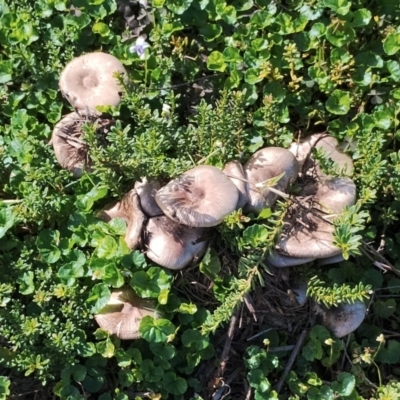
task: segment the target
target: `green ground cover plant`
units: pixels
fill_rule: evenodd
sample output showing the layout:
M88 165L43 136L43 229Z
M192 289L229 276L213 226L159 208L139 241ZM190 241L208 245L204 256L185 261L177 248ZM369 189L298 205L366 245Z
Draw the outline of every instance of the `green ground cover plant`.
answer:
M119 400L132 399L397 399L400 395L400 314L399 301L400 285L400 4L391 0L200 0L17 0L0 2L0 399L42 398ZM335 244L342 250L345 261L325 267L312 262L289 270L270 267L265 261L283 227L290 200L282 196L272 210L267 208L258 216L235 211L214 231L212 244L198 266L171 272L149 261L141 251L130 251L124 240L126 224L118 218L106 224L95 215L103 206L127 193L142 176L168 181L198 164L222 166L235 158L243 163L258 149L268 146L285 146L312 133L326 131L340 141L354 162L357 203L335 220ZM72 109L59 91L58 79L65 65L76 56L99 50L116 56L130 74L120 106L101 108L114 122L104 147L96 138L96 125L86 122L83 135L89 146L93 169L77 179L59 166L49 143L54 125ZM140 325L141 339L125 342L98 328L93 317L107 302L113 289L129 283L141 297L154 299L163 318L144 317ZM343 339L335 338L315 314L315 304L329 306L363 300L369 310L361 327ZM293 290L295 279L308 283L309 300L303 306L296 302ZM324 169L335 176L341 173L323 154L316 154Z

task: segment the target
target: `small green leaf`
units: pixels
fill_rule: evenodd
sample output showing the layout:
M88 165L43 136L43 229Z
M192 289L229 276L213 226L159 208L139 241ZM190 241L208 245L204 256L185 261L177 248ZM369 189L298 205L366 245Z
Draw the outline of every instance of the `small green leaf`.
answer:
M355 385L356 381L354 376L347 372L343 372L338 375L338 380L333 382L332 385L332 389L337 392L340 396L350 396L355 388Z
M201 262L199 267L200 271L211 279L215 279L218 275L220 273L221 267L220 261L216 252L214 249L209 248L203 258Z
M98 22L93 25L92 30L94 33L99 34L103 37L105 37L109 35L110 33L110 28L105 23L101 22Z
M170 335L173 335L175 332L175 327L169 320L161 318L159 319L155 319L150 316L146 316L142 318L140 323L139 330L142 338L149 342L159 343L162 342L166 342Z
M12 209L13 208L3 208L1 209L0 210L0 238L2 238L8 230L14 226L17 221Z
M37 238L36 243L38 250L44 261L50 264L54 263L59 260L60 256L61 256L61 252L58 245L60 238L60 233L57 231L52 231L47 229L43 229L39 234Z
M351 103L350 96L348 92L343 91L339 89L335 89L329 98L326 103L326 107L328 111L334 114L339 115L344 115L348 113L350 109Z
M227 65L224 60L224 58L223 54L218 51L213 51L209 56L207 59L207 68L210 70L224 72L227 66Z
M270 383L264 373L259 369L255 369L250 371L247 375L248 383L249 381L250 386L254 388L258 391L262 393L265 393L270 390L271 386Z
M34 282L33 281L34 277L34 273L31 271L27 271L29 272L26 272L21 276L17 278L17 282L20 286L19 292L25 295L33 293L35 290Z
M372 17L371 13L368 9L362 8L353 12L352 17L351 25L354 27L359 27L368 25Z
M182 395L187 391L187 385L186 380L180 377L177 377L175 373L171 372L168 372L164 375L163 380L163 387L170 393L177 396Z
M181 14L189 8L193 1L194 0L169 0L166 5L173 13L177 14Z
M12 61L8 60L0 60L0 84L4 84L12 80Z
M339 21L338 23L332 24L328 28L326 32L326 37L330 43L332 43L334 46L341 47L346 45L354 40L355 34L353 28L347 25L342 25Z
M399 51L400 49L400 33L396 32L393 32L388 35L383 42L383 47L385 52L389 55L393 55Z
M115 347L111 340L109 339L105 339L107 340L97 343L96 346L97 352L103 356L105 358L110 358L114 356L115 351Z
M202 37L203 35L205 42L209 42L213 41L220 36L222 32L222 28L220 25L214 24L207 24L199 29L199 32ZM210 56L214 53L216 52L214 51Z
M347 0L323 0L322 3L325 7L327 7L331 9L335 12L341 15L346 15L349 11L351 7L351 3Z
M111 293L109 289L106 284L101 283L99 283L94 286L90 292L89 296L87 300L88 303L94 303L92 307L92 312L95 313L99 312L107 303L110 299Z

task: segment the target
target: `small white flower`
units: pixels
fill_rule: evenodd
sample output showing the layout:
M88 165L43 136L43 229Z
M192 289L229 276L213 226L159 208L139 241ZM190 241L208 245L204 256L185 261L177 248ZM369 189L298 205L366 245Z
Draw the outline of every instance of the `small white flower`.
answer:
M145 58L145 50L150 47L150 44L145 41L145 37L141 36L139 36L136 41L134 46L130 46L129 51L132 53L137 53L141 60Z
M168 104L163 104L162 106L162 110L161 115L165 117L170 115L171 110L171 106L167 105Z

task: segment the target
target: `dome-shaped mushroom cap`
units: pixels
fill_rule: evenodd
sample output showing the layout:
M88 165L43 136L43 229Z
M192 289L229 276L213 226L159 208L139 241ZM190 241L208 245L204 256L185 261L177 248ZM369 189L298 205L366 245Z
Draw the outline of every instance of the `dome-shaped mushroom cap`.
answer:
M68 100L74 108L81 110L89 109L93 113L99 114L95 106L117 106L121 99L121 94L123 90L116 77L116 73L122 73L125 84L128 79L127 73L122 63L115 57L109 54L98 52L86 54L76 58L69 62L60 75L59 86L63 94Z
M357 301L352 304L345 303L341 304L337 307L325 308L327 307L322 307L320 312L322 315L323 323L337 338L341 338L349 334L358 328L363 321L365 317L367 309L364 303L360 301Z
M173 180L159 190L155 197L157 204L168 217L182 224L194 227L209 227L217 225L228 215L235 210L238 200L239 194L237 188L227 176L222 171L217 168L212 166L202 165L194 168L188 171L179 177Z
M180 224L172 220L165 216L150 218L145 233L147 249L146 255L154 262L166 268L177 270L181 269L193 262L200 259L206 250L208 242L206 236L206 229L202 228L195 228Z
M62 167L72 172L75 177L80 177L85 169L90 170L90 162L88 156L88 150L86 144L81 141L82 134L81 127L86 117L75 112L73 112L62 118L54 127L51 140L57 160Z
M350 156L341 151L337 140L333 137L325 133L317 133L309 136L299 143L292 143L289 148L289 151L295 155L300 167L302 167L306 161L311 155L313 147L323 150L327 157L336 163L339 168L339 171L345 175L350 176L353 174L353 162ZM317 176L327 176L322 171L317 164ZM306 168L310 167L312 163L306 165Z
M102 329L107 331L111 334L114 334L121 339L136 339L140 337L139 330L139 325L142 318L146 316L151 316L158 319L160 315L155 309L155 304L153 300L140 298L128 284L120 288L113 292L106 306L95 315L95 320Z
M234 161L228 162L225 166L222 172L228 176L235 185L239 192L239 196L238 203L235 209L240 209L244 207L248 200L247 195L247 186L245 174L242 166L239 161L235 160Z
M263 190L255 185L285 173L274 188L284 192L292 181L296 179L298 172L298 164L293 154L285 149L277 147L269 147L257 151L247 162L244 166L245 175L248 181L247 187L248 201L245 207L245 212L252 212L259 213L265 208L270 207L274 204L278 196L267 188Z

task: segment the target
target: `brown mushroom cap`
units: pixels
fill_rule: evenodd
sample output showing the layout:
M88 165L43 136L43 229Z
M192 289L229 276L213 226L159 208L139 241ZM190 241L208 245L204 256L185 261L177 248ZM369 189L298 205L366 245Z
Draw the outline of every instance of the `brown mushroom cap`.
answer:
M114 74L119 73L123 74L124 82L127 82L128 78L126 70L120 61L112 55L100 52L95 52L86 54L76 58L69 62L60 75L59 84L60 89L73 107L79 110L85 110L89 109L90 112L98 114L95 106L117 106L121 99L122 88Z
M158 191L155 197L157 204L168 217L182 224L194 227L209 227L217 225L228 215L235 210L238 200L239 194L237 188L227 176L220 170L214 166L201 165L190 170L170 182Z
M364 303L360 301L356 301L354 304L343 303L336 307L327 308L322 305L320 312L322 315L323 323L337 338L341 338L349 334L358 328L363 321L365 317L367 309Z
M146 255L154 262L164 267L175 270L181 269L193 262L200 259L203 255L207 248L208 241L206 239L206 229L202 228L195 228L180 224L172 220L165 216L150 218L145 233L147 248Z
M318 185L313 204L318 202L314 208L310 209L298 207L298 213L295 220L291 220L294 215L289 215L285 219L291 230L281 235L277 245L277 252L285 256L305 258L326 258L335 256L341 253L341 250L333 244L333 237L334 227L327 218L326 210L336 215L344 211L345 206L350 206L354 204L356 196L356 190L354 182L347 178L332 178L323 181ZM325 210L324 214L320 209ZM300 219L302 223L297 223Z
M248 200L247 195L247 186L245 174L242 166L239 161L235 160L234 161L228 162L225 166L222 172L228 176L235 185L239 192L239 196L238 203L235 209L240 209L244 207Z
M133 189L124 195L120 202L110 204L107 206L97 214L99 218L107 222L115 218L119 218L124 219L127 224L127 227L125 236L125 240L129 248L133 250L139 246L141 238L143 224L147 219L141 209L138 195L135 189Z
M244 166L245 175L248 181L247 192L249 200L244 209L245 212L250 212L259 213L265 208L270 207L274 204L277 198L277 194L272 192L268 188L260 189L256 185L285 173L274 188L284 192L290 183L296 179L298 172L298 164L293 154L285 149L277 147L270 147L259 150L253 155Z
M148 217L152 217L162 215L164 214L157 204L155 200L155 196L157 192L161 187L160 183L156 180L152 180L148 181L147 178L142 178L142 182L136 182L134 186L139 196L140 200L141 207L143 211Z
M51 140L57 160L62 167L72 172L74 176L78 177L82 176L84 170L90 170L90 161L88 155L88 149L86 144L81 139L83 135L81 128L85 121L86 117L75 112L68 114L60 121L54 127Z
M287 267L301 265L315 260L315 257L304 258L287 256L276 252L273 252L273 253L267 256L266 259L267 263L268 263L274 267Z
M160 315L155 309L155 304L153 300L140 298L135 292L131 286L125 285L112 293L109 301L106 306L95 315L95 319L101 329L108 331L110 334L114 334L121 339L136 339L140 337L139 330L139 325L142 318L146 316L151 316L158 319Z
M338 166L340 171L347 176L351 176L353 173L353 162L350 156L341 151L337 140L328 134L324 133L317 133L309 136L299 143L292 143L288 150L293 153L298 161L300 167L303 167L304 163L308 160L307 164L305 166L306 170L312 166L312 162L310 162L310 157L312 152L312 148L322 149L328 158L335 162ZM317 175L322 177L326 176L317 164Z

